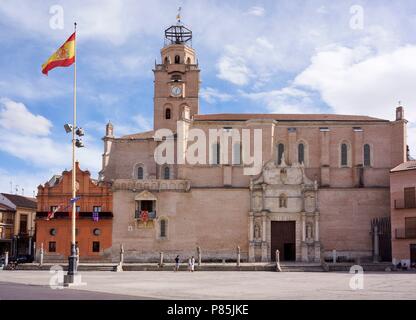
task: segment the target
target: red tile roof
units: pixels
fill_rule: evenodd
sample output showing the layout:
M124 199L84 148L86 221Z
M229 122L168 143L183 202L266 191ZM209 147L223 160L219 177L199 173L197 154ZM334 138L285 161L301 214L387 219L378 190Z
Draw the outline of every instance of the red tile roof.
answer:
M121 139L149 139L153 138L154 133L153 129L152 131L150 131L139 133L122 136Z
M194 115L194 120L199 121L244 121L254 119L270 119L280 121L347 121L351 122L358 121L389 121L382 119L367 116L351 115L327 114L206 114L204 115Z
M5 197L11 202L18 207L31 208L36 209L37 207L37 203L35 198L31 198L23 196L11 194L2 193L3 196Z
M411 160L413 161L409 161L402 163L391 170L391 172L395 172L411 170L416 170L416 160Z

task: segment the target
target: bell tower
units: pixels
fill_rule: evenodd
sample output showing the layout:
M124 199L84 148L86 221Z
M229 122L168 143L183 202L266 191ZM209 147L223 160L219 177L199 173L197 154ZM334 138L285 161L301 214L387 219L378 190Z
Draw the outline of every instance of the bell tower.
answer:
M182 24L178 15L177 25L173 25L165 30L165 37L164 46L161 50L161 63L155 65L154 74L154 130L166 128L176 132L177 121L183 117L185 111L188 110L190 118L199 112L199 92L200 78L198 64L195 51L192 47L192 31L187 28Z

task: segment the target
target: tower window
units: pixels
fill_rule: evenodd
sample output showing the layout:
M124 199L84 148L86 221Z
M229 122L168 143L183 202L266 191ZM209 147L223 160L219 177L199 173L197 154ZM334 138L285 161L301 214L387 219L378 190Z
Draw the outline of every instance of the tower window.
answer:
M282 162L282 160L284 152L284 144L280 143L279 142L277 150L278 155L277 160L278 165L280 165Z
M171 109L169 108L168 107L165 111L165 119L171 119Z
M166 179L166 180L170 179L170 168L166 166L167 167L164 167L163 175L164 173L164 179Z
M144 179L144 171L143 166L142 168L141 166L137 168L137 179L142 180Z
M177 55L175 57L175 64L180 64L180 57L181 56Z
M371 151L370 146L369 144L365 144L364 147L364 166L368 167L371 166Z
M191 60L188 56L187 60L187 64L191 64Z
M348 166L348 147L346 143L342 143L341 146L341 166Z
M305 159L305 147L303 143L300 143L298 146L298 163L304 163Z
M173 74L175 75L172 75L171 80L172 80L176 82L181 80L182 79L181 75L177 74Z
M164 62L165 65L169 64L169 61L168 57L165 57Z

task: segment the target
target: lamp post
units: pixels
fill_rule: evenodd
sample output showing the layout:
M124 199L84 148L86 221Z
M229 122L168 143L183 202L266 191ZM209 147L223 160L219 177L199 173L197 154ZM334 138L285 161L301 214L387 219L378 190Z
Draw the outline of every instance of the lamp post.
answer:
M84 147L84 145L80 138L77 138L84 135L83 129L77 127L77 121L76 114L77 116L76 93L76 58L74 62L74 94L73 117L73 124L65 124L64 128L67 133L72 133L72 200L71 198L72 205L71 228L71 253L68 259L68 269L67 274L64 278L64 285L79 284L81 279L77 274L77 263L76 240L76 203L77 199L76 194L76 148ZM76 57L76 40L74 40L74 56ZM76 33L76 22L74 26Z

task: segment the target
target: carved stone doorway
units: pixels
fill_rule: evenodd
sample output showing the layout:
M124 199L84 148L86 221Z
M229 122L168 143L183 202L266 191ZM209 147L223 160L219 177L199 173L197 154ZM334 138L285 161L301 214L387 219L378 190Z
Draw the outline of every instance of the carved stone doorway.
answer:
M280 261L296 261L296 221L271 221L271 255L272 261L276 261L276 250L279 250L280 254Z

